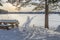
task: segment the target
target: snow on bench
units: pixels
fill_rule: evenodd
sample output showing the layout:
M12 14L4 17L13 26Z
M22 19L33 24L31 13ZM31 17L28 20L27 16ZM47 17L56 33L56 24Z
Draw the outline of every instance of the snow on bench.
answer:
M9 30L10 25L0 25L0 29L5 29Z
M14 27L16 26L17 28L19 23L18 20L0 20L0 29L7 29L8 31L9 27L15 28Z

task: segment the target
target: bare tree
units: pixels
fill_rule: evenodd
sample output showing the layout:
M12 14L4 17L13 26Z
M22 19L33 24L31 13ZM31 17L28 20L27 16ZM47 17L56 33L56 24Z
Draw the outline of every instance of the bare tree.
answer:
M49 14L48 10L49 12L48 5L48 0L45 0L45 28L48 28L49 30L48 21L48 12Z
M20 6L16 8L19 10L20 10L21 7L24 7L28 5L31 0L26 0L26 2L22 2ZM15 6L19 5L19 4L18 0L17 1L17 5Z
M1 4L0 2L0 6L4 6Z

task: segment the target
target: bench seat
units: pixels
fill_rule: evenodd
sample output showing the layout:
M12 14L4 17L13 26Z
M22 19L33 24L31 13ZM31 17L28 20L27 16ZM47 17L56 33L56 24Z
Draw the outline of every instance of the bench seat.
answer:
M0 20L0 29L9 29L9 27L15 28L14 27L16 26L17 28L19 23L18 20ZM8 26L8 24L9 24L9 25Z

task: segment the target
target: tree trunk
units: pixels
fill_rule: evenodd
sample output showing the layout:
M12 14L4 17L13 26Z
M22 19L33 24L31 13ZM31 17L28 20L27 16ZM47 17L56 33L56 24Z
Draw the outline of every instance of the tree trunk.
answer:
M45 28L49 29L48 22L48 2L49 1L45 0Z
M19 4L19 0L16 0L16 8Z

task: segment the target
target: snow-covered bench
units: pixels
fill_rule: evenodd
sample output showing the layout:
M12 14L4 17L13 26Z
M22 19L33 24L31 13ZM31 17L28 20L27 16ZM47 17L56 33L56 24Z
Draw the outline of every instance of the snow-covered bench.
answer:
M16 26L17 28L19 23L18 20L0 20L0 29L9 29L9 27L15 28L14 27Z
M9 29L10 25L0 25L0 29L5 29L9 30L10 28Z

